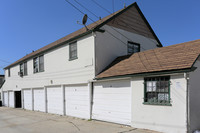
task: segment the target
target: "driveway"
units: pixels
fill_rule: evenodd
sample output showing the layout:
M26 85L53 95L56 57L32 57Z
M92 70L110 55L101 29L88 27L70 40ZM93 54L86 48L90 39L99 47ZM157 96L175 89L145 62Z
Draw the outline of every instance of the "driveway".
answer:
M90 121L71 117L66 116L62 116L45 113L39 112L29 111L21 109L16 109L4 107L0 107L0 133L157 133L159 132L149 131L151 130L138 129L130 127L105 122L95 121L94 120Z

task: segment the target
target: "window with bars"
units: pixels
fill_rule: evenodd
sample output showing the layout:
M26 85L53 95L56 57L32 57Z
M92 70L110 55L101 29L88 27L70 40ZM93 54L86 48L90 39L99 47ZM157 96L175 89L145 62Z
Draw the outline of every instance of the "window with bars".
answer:
M150 77L144 78L144 87L145 85L144 92L144 103L149 104L155 104L166 105L170 105L170 76L164 76L160 77Z
M25 63L20 64L20 73L24 74L22 75L25 76L28 74L27 71L27 62L23 62Z
M129 41L128 42L128 54L132 54L135 53L140 52L140 44Z
M40 56L39 56L33 59L33 63L34 73L43 72L44 70L44 56L42 55Z
M77 59L77 42L73 42L75 43L71 43L69 46L69 60L72 60Z

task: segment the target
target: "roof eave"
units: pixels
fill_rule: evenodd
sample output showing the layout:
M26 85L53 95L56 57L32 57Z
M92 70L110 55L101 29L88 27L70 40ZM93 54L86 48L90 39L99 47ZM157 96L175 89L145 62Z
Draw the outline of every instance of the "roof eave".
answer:
M114 79L123 78L127 77L125 78L130 77L135 77L148 76L163 75L169 74L180 73L190 72L196 70L196 67L191 67L189 68L182 69L168 70L161 71L149 72L139 73L135 74L119 75L107 77L104 77L100 78L96 77L95 80L99 80Z

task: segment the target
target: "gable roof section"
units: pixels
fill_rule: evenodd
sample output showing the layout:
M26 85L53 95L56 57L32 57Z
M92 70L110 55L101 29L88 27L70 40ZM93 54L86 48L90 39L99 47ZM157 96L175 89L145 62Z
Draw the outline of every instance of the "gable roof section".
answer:
M135 4L135 5L125 12L124 12L117 17L116 17L109 22L107 24L114 27L118 28L134 33L156 40L157 40L158 44L157 46L159 47L163 47L162 46L159 40L152 29L150 25L143 14L139 8L137 4Z
M144 73L158 72L169 71L179 70L186 69L191 69L196 60L199 56L200 52L200 39L198 40L192 41L174 45L145 51L144 52L140 52L133 54L130 56L125 56L119 57L112 62L108 67L107 69L106 69L96 77L97 79L104 78L120 76L125 75L134 75Z
M84 27L62 38L39 49L34 52L31 53L27 55L13 63L3 69L7 69L18 64L23 62L24 61L34 57L47 51L53 49L70 42L81 37L90 33L94 31L98 31L101 27L115 18L135 5L139 13L140 12L141 12L136 2L127 7L118 11L103 18L102 19L95 22L87 26L88 30ZM161 47L162 47L162 45L153 31L150 26L150 29L154 35ZM144 18L146 23L148 23L145 18ZM142 12L141 15L143 15Z

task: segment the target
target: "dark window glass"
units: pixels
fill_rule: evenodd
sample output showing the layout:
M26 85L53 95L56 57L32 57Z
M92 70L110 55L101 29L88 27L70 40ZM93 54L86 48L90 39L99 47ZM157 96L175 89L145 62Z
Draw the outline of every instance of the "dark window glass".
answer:
M39 71L42 72L44 71L44 56L40 56L39 59Z
M73 42L75 43L71 43L69 46L69 58L70 60L77 59L77 42Z
M128 41L128 54L132 54L135 53L140 52L140 44Z
M11 75L10 68L8 68L8 77L12 76Z
M43 55L38 57L37 57L33 59L33 61L34 73L41 72L45 71L44 70L44 56Z
M27 66L27 62L24 62L24 75L28 75Z
M38 57L34 58L33 61L34 73L35 73L39 72L39 61Z

